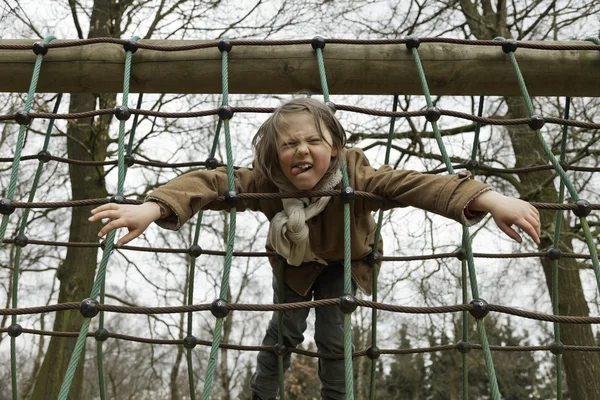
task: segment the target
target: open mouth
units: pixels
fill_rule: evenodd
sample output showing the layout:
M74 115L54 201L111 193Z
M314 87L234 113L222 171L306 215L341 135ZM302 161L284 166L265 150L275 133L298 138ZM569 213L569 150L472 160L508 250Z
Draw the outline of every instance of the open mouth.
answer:
M313 167L313 165L309 163L300 163L293 166L291 171L293 175L298 175L303 173L309 170Z

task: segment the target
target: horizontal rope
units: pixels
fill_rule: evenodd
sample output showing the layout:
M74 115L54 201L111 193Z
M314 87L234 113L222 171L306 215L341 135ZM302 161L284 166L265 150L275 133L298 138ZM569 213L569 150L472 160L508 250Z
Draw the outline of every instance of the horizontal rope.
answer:
M241 200L250 199L268 199L273 200L289 198L314 197L330 197L341 196L341 191L333 190L319 190L319 191L268 193L239 193L237 197ZM16 208L45 208L52 209L56 208L75 207L107 204L111 200L99 198L101 199L91 199L77 200L58 202L11 202L12 206ZM550 203L530 202L531 205L540 210L574 210L578 208L575 204L562 204ZM398 204L384 197L367 192L359 191L355 191L356 197L377 201L389 205L398 205ZM143 202L139 200L124 199L123 204L142 204ZM600 210L600 204L590 204L591 210ZM213 201L222 202L226 201L224 196L219 196Z
M440 109L441 115L445 115L480 123L484 125L510 126L517 125L527 125L532 120L529 118L518 118L514 119L494 118L489 118L481 117L457 111ZM362 114L378 116L404 118L411 117L426 116L426 110L410 111L393 111L377 110L348 105L332 104L338 110L349 111ZM115 109L101 109L75 113L63 113L63 114L31 112L27 113L30 118L55 119L78 119L89 118L97 116L115 114ZM192 112L163 112L130 108L129 110L132 115L142 115L166 118L194 118L214 115L218 115L218 109L207 110ZM600 123L595 123L552 117L544 117L545 122L575 127L579 127L589 129L600 129ZM230 107L234 113L242 112L251 113L272 113L275 109L271 107ZM7 120L14 120L17 114L8 114L6 115L0 115L0 121Z
M156 307L139 307L102 304L96 305L99 311L129 314L148 315L182 313L187 312L208 311L212 308L210 302L205 304ZM570 316L565 316L534 312L500 305L489 304L489 310L501 313L542 321L575 324L600 324L600 317ZM362 307L407 314L422 314L451 313L463 311L472 311L473 305L469 304L460 304L448 306L426 307L401 306L363 300L357 300L357 305ZM233 311L272 311L306 309L339 305L340 298L333 298L303 302L276 304L250 304L232 303L227 305L227 309ZM70 302L45 306L21 308L0 309L0 315L22 315L79 309L81 303Z
M389 355L400 355L407 354L428 353L452 350L457 350L459 344L450 344L420 348L379 349L380 354ZM183 345L183 340L179 339L157 339L140 337L108 332L108 337L119 340L150 344L173 345ZM506 346L490 345L491 351L506 352L552 351L551 346ZM29 329L23 328L22 333L44 336L71 338L77 338L80 332L63 332ZM220 343L218 348L242 351L273 351L273 346L260 346L238 345L226 343ZM289 352L309 357L327 359L343 359L343 354L319 353L301 349L290 349ZM563 351L570 351L596 352L600 351L600 346L589 346L569 345L563 344ZM212 347L212 341L196 339L196 344L201 346ZM353 351L353 358L363 357L367 355L367 350ZM470 347L474 350L482 350L482 346L479 344L472 343ZM94 337L94 332L87 332L87 338ZM8 328L0 328L0 333L6 333Z
M467 164L468 160L464 160L462 163L453 165L453 169L468 169L502 173L512 173L517 174L521 173L536 172L547 170L554 170L554 166L550 164L530 167L512 168L497 168L478 163L474 168ZM28 155L21 157L21 161L39 160L41 158L67 164L89 166L100 166L117 165L118 160L102 161L94 161L78 160L53 156ZM207 166L205 161L170 163L157 161L137 160L135 158L130 161L132 165L136 165L149 166L165 168L199 167ZM565 171L569 170L587 172L600 172L600 167L587 167L567 164L567 163L560 164ZM421 172L429 174L447 173L447 167ZM0 158L0 162L5 162L10 163L14 162L14 158L8 157ZM225 164L219 163L218 166L224 166ZM234 166L234 169L241 168Z
M402 256L382 256L382 261L412 261L427 260L459 257L461 254L455 252L424 255ZM548 253L544 252L526 252L522 253L472 253L475 258L494 258L498 259L519 258L525 258L548 257ZM91 242L63 242L28 239L28 245L58 246L61 247L77 247L86 248L101 247L103 243ZM188 253L190 249L184 248L165 248L147 247L123 245L117 249L145 252L166 253ZM235 252L234 250L233 255L240 257L274 257L278 254L274 252ZM582 253L561 253L560 258L581 259L590 259L591 255ZM225 251L202 249L202 254L208 255L225 256ZM14 244L14 239L3 239L2 243L10 244Z
M187 45L156 45L148 44L143 41L136 41L137 47L141 49L160 51L185 51L217 47L220 41L211 41ZM312 39L280 40L231 39L230 43L234 46L273 46L308 45L312 44ZM63 41L46 44L47 49L84 46L102 43L124 45L129 40L105 37L88 39ZM582 44L572 45L555 45L544 43L540 43L517 41L519 48L543 50L600 50L594 43L585 44L582 40ZM467 40L447 38L419 38L420 43L443 43L474 46L481 46L498 47L502 46L502 42L491 40ZM409 38L399 39L388 39L368 40L325 38L325 42L331 44L366 45L405 44ZM0 44L0 50L32 50L32 45Z

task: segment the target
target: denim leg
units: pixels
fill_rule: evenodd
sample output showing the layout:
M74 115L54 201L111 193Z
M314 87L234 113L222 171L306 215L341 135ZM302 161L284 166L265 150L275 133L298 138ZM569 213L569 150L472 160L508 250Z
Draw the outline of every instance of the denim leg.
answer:
M344 314L337 305L316 308L315 341L319 352L344 354ZM319 359L319 375L321 382L321 400L342 400L346 398L345 379L345 365L343 359L335 360ZM330 264L316 281L314 287L315 300L333 298L338 298L344 294L344 285L343 264ZM356 294L356 287L353 281L352 286L352 294Z
M278 394L279 384L277 356L271 351L259 351L257 358L257 368L251 379L251 390L265 400L275 399ZM303 334L307 327L306 322L310 309L300 309L298 310L287 310L283 312L283 342L287 347L294 348L298 345L303 342L304 338ZM277 344L278 338L278 312L274 312L263 340L262 345L267 346L273 346ZM312 299L312 293L302 296L293 291L289 286L285 285L284 294L284 303L308 301ZM273 301L275 305L278 301L278 279L274 275L273 284L273 290L274 292ZM284 373L289 368L291 354L288 353L283 359L283 363Z

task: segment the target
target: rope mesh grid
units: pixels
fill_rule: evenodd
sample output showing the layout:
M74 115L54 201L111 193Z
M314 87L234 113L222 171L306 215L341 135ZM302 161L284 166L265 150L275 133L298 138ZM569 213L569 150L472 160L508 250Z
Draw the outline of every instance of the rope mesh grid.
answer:
M42 165L49 161L86 165L118 165L118 195L123 195L126 172L125 155L132 155L133 136L139 115L169 118L192 118L217 115L220 109L182 113L166 113L141 109L141 95L136 109L127 109L135 117L130 134L129 143L125 146L125 120L119 121L118 160L88 162L51 157L43 161L36 156L21 156L26 125L21 125L14 158L1 158L0 162L12 162L12 172L7 197L15 208L25 208L19 234L23 236L29 208L57 208L107 203L107 199L93 199L77 202L33 203ZM467 255L463 261L463 305L441 307L403 307L377 302L377 268L373 268L374 279L373 302L358 300L358 306L373 308L372 346L376 346L376 310L401 313L427 314L449 312L463 312L463 340L466 339L466 313L474 307L467 303L467 279L470 284L473 298L479 297L473 257L546 257L547 253L479 254L472 252L469 231L464 228L462 247ZM560 228L561 210L576 210L574 204L563 204L565 186L574 200L580 199L565 171L570 170L598 172L597 168L569 165L565 159L567 127L600 129L600 124L568 119L568 101L564 118L544 117L545 122L561 125L564 129L559 163L537 129L537 134L551 165L517 169L503 169L477 164L477 170L494 172L523 173L551 169L560 177L560 198L557 204L531 203L540 210L556 210L556 225ZM176 307L119 307L104 304L104 286L107 264L114 247L115 231L108 235L90 298L100 297L100 328L103 328L103 312L114 312L143 314L188 312L187 336L192 337L193 312L210 310L210 304L193 305L195 257L191 257L187 280L187 294L184 305ZM557 274L558 260L553 260L552 315L489 304L490 311L532 319L554 322L554 341L560 343L559 323L600 324L600 317L571 317L558 315ZM391 118L384 163L388 164L395 119L426 116L426 111L396 112L398 98L394 97L393 111L374 110L330 103L323 57L323 47L315 49L324 99L338 110ZM482 124L504 126L529 124L533 115L533 107L512 51L507 54L513 66L530 113L530 118L496 119L481 117L482 102L477 116L448 110L440 110L440 115L460 118L477 124L471 160L475 160L479 129ZM38 54L24 110L25 117L50 119L44 146L46 151L54 119L72 119L115 114L116 110L98 110L74 114L57 114L59 99L53 113L30 112L43 56ZM252 351L271 349L264 346L239 346L221 342L223 318L218 316L212 342L197 339L193 343L211 347L202 399L210 399L218 348ZM80 332L58 332L24 329L22 333L78 338L58 399L66 399L85 340L94 334L88 332L91 318L86 318ZM488 343L483 321L479 319L476 324L482 343L471 348L483 351L493 399L500 398L490 351L551 351L551 346L529 346L525 347L495 346ZM352 351L351 321L349 312L345 319L345 355L322 354L298 349L288 349L293 353L323 358L345 359L347 398L354 399L352 359L366 355L366 350ZM264 256L272 254L233 252L237 209L230 208L229 234L226 252L203 250L202 254L224 255L225 259L219 299L227 301L231 265L233 256ZM80 308L80 303L67 303L44 307L18 308L17 302L20 247L18 247L13 268L13 296L10 309L0 309L0 315L11 315L11 324L16 325L18 315ZM20 161L38 159L38 170L27 202L13 202ZM312 302L265 305L251 304L227 304L227 310L271 311L339 304L339 298ZM220 128L224 127L229 189L235 191L233 157L228 119L220 118L210 156L215 154ZM585 217L580 218L590 254L562 254L562 257L590 259L600 288L600 268L595 244ZM346 294L351 292L350 269L350 204L344 204L344 235L345 239L344 284ZM128 42L120 39L102 38L52 43L53 37L44 39L47 49L105 43L123 45ZM583 50L598 49L598 38L587 38L591 45L558 46L547 44L524 43L519 47L534 49ZM185 46L154 46L138 43L138 48L156 51L179 51L220 46L222 41ZM420 43L449 43L488 46L502 46L502 40L476 41L436 38L421 38ZM437 123L433 120L432 125L446 171L453 174L455 167L465 167L468 163L453 165L445 149ZM416 349L380 349L380 354L409 354L457 349L457 344ZM133 52L126 50L122 105L127 108ZM350 44L408 44L410 38L394 40L348 40L328 39L327 43ZM109 337L121 340L180 345L185 343L184 339L172 340L152 339L109 333ZM420 62L417 47L411 49L419 74L428 108L433 107L424 72ZM223 82L223 107L228 105L228 83L227 74L229 50L222 51ZM456 257L457 252L425 256L405 257L382 257L382 261L416 260ZM11 337L11 371L13 399L17 399L15 337ZM98 342L98 367L101 399L106 399L102 362L102 342ZM134 160L134 164L163 167L204 166L202 162L173 164ZM97 247L98 243L65 243L30 240L28 244ZM195 400L195 389L191 351L188 347L187 353L190 393ZM241 193L238 198L269 198L302 197L308 195L249 194ZM274 108L231 107L232 112L270 113ZM4 238L8 224L8 215L4 215L0 229L0 242L13 245L17 241ZM267 41L230 40L232 46L254 46L267 45ZM189 249L160 249L123 246L123 250L185 252ZM314 40L268 41L270 45L314 44ZM600 347L564 345L564 351L600 351ZM374 252L376 252L382 221L382 212L378 216ZM0 49L30 50L31 46L0 45ZM200 211L193 243L198 244L202 215ZM374 398L375 364L373 360L371 371L371 398ZM21 118L22 114L0 115L0 122ZM282 363L280 355L280 397L284 399ZM312 196L338 196L339 192L321 191ZM561 354L556 354L556 363L559 376L562 367ZM557 395L562 398L562 382L560 376L557 380ZM344 187L349 183L346 168L342 162ZM554 238L554 248L558 247L559 235L557 227ZM590 204L592 210L600 210L600 204ZM367 193L356 192L357 196L374 196ZM0 333L8 332L8 328L0 328ZM466 368L466 356L463 352L464 368ZM125 200L132 205L139 201ZM469 383L463 376L463 386ZM225 201L221 195L217 201Z

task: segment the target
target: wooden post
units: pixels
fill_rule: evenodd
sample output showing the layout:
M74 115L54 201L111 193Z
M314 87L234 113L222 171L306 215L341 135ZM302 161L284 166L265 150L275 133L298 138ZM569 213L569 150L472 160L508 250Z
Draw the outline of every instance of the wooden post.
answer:
M328 43L323 51L330 92L334 94L423 94L412 55L403 44L338 44ZM478 46L438 43L422 43L419 52L431 92L436 95L487 95L510 96L520 95L514 72L507 56L496 46ZM231 93L292 93L305 90L317 93L321 92L316 57L310 44L296 45L261 46L234 45L229 58L229 89ZM221 54L216 47L174 52L139 49L133 56L131 91L149 93L221 93ZM56 92L117 93L122 91L124 51L120 44L95 44L82 46L49 49L43 63L38 88L38 92ZM589 45L590 50L538 50L519 48L515 54L531 95L600 96L600 85L594 84L593 77L600 69L600 50L592 42L544 42L563 45ZM0 50L0 92L27 92L31 77L35 56L31 50ZM201 41L175 41L143 40L139 43L159 45L190 45ZM33 40L0 40L0 45L31 45Z

